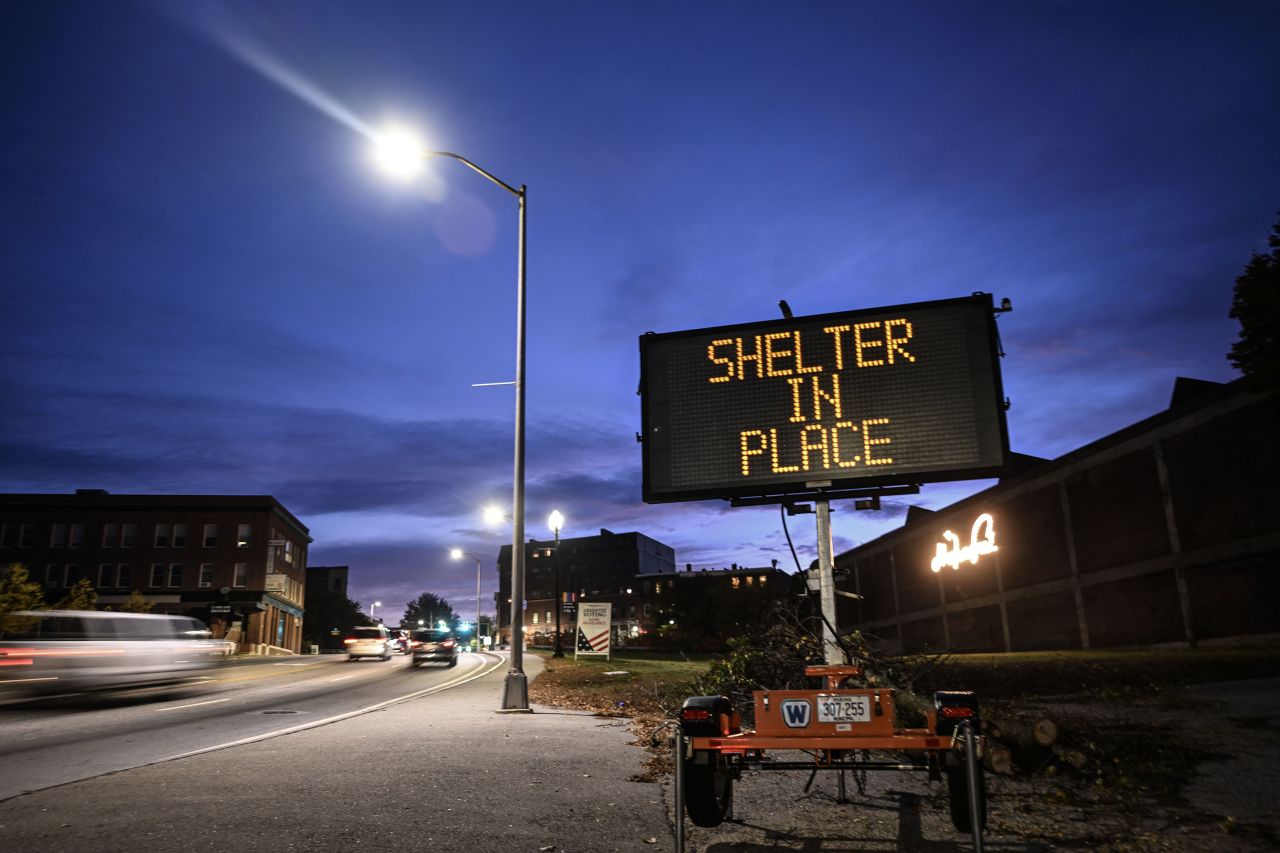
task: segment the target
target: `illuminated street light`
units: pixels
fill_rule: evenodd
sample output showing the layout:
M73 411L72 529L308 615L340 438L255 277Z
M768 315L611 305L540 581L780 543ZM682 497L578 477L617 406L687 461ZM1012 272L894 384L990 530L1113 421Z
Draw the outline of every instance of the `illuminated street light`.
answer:
M490 505L483 508L482 512L485 524L491 526L496 525L505 520L509 520L509 516L496 506Z
M475 560L476 566L476 614L477 636L476 651L480 652L480 646L478 636L478 628L480 620L481 578L481 562L480 558L463 551L461 548L454 548L449 552L452 559L460 559L465 556L470 557Z
M371 620L375 618L376 609L382 605L382 602L376 601L372 603L370 610L370 616Z
M553 653L553 657L560 658L564 657L561 634L561 611L562 607L561 598L559 544L559 536L565 520L563 515L558 509L552 511L548 518L548 525L553 532L555 537L554 562L553 566L555 582L555 637Z
M459 154L442 151L430 151L402 130L392 130L379 137L375 145L375 158L384 170L403 179L414 174L410 161L416 160L419 167L426 158L444 157L456 160L516 197L518 204L518 236L515 399L513 501L512 524L512 626L521 625L523 617L525 558L523 545L525 497L525 429L526 295L526 186L513 187ZM511 649L510 668L505 680L502 710L529 712L527 677L523 670L523 644L519 636L514 636Z

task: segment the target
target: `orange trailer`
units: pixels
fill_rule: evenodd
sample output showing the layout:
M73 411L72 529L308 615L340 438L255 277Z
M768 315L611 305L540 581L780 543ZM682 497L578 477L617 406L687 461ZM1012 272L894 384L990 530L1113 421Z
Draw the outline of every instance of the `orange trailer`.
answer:
M862 668L854 665L807 666L805 675L824 679L823 689L759 691L754 692L755 730L741 730L741 717L725 696L691 697L683 704L675 744L676 851L684 853L684 814L697 826L715 827L732 815L732 790L743 769L777 771L810 770L810 782L818 770L837 770L840 801L845 801L845 771L852 771L858 779L868 770L927 771L932 779L947 778L951 820L957 830L971 835L975 851L981 853L986 811L985 779L980 759L983 745L979 733L979 709L975 694L965 691L938 691L923 728L898 728L895 718L895 690L853 685L862 678ZM783 749L809 752L809 760L782 761L765 754ZM900 753L894 761L873 757L873 753Z

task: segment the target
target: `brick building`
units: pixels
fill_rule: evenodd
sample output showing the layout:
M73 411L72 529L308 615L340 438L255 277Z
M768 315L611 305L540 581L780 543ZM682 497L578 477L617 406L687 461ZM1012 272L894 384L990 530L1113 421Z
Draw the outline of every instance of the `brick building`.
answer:
M556 565L560 572L561 593L572 600L607 601L613 604L615 643L624 644L633 636L638 636L641 582L647 577L675 571L674 549L639 532L615 533L601 528L599 535L560 539L558 558L552 540L530 540L526 545L525 566L527 607L524 612L525 636L554 633L555 609ZM498 613L500 642L510 642L511 545L503 545L498 558L499 587L495 597ZM570 630L574 617L561 615L562 630Z
M0 564L22 563L43 587L47 604L54 604L82 577L95 584L100 609L120 605L133 590L143 594L155 612L190 615L207 623L217 637L228 637L245 652L300 651L307 547L311 541L308 529L272 496L121 495L88 488L72 494L0 494Z
M913 511L904 526L836 557L836 569L847 574L840 587L864 596L862 602L839 601L840 625L878 636L892 648L1008 651L1185 644L1280 634L1280 450L1280 396L1253 392L1241 381L1223 385L1179 379L1169 409L1051 461L1020 457L1019 471L990 488L937 512Z

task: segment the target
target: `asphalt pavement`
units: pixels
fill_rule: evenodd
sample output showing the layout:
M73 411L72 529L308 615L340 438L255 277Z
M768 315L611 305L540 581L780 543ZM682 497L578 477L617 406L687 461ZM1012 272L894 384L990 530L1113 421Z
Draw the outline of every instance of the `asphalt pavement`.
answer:
M270 849L274 851L430 851L575 853L673 849L673 835L660 785L627 781L642 769L644 750L635 745L626 721L540 707L527 714L497 713L506 666L499 666L490 674L437 695L419 698L294 733L114 773L0 801L0 849L14 851L229 851ZM523 660L531 680L541 671L542 659L528 654Z

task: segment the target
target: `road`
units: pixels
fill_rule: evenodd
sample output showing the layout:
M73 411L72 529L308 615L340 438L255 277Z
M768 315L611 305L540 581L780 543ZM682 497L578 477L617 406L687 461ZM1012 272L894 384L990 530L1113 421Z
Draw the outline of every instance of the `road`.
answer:
M341 655L239 661L182 684L103 694L83 693L36 700L5 701L0 708L0 799L114 772L239 744L245 744L359 715L400 702L435 696L504 666L503 660L490 655L463 654L455 668L432 664L414 668L406 655L387 661L369 660L349 661Z

